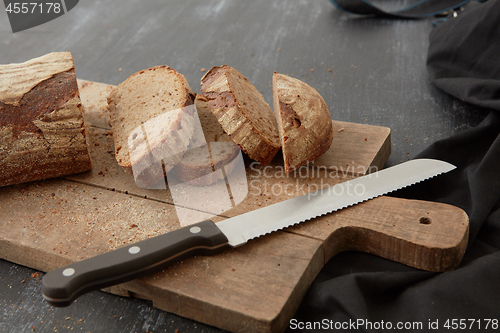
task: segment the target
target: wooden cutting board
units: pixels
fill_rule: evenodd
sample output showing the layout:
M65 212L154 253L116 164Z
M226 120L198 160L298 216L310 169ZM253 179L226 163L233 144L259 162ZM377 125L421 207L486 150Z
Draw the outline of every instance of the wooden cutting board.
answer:
M464 253L468 237L468 217L460 208L443 204L387 197L380 197L369 201L248 242L243 246L209 257L195 257L179 263L161 272L107 289L112 293L152 300L155 307L214 326L236 332L279 332L284 331L312 282L327 261L340 251L355 250L368 252L424 270L443 271L457 267ZM179 228L177 214L169 190L148 190L137 187L130 175L124 173L115 161L113 142L106 110L106 98L113 86L80 80L79 84L87 131L87 138L93 164L91 171L73 176L0 188L0 253L2 258L19 264L46 271ZM281 157L277 156L270 166L264 167L245 159L249 192L242 202L230 210L211 218L218 221L330 185L334 185L383 167L390 153L390 129L382 127L334 121L334 142L330 151L313 165L289 176L283 175ZM209 190L200 188L200 198L209 196Z

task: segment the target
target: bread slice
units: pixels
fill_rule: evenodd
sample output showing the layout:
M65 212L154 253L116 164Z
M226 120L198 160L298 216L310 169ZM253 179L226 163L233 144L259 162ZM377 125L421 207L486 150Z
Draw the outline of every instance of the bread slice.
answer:
M181 159L191 140L194 129L194 101L195 95L184 76L167 66L157 66L135 73L115 88L108 98L108 106L115 145L116 160L125 171L133 175L138 186L149 187L163 178L165 174Z
M316 90L300 80L281 74L274 72L273 77L273 107L279 129L279 134L281 142L285 169L287 173L304 165L323 155L330 147L333 139L333 130L331 117L327 105L324 100Z
M243 75L233 68L225 65L211 68L201 79L201 93L208 101L208 105L223 129L238 146L251 158L263 164L269 164L280 148L280 143L277 125L271 109L264 99L262 95Z
M224 177L220 169L224 168L225 173L228 174L232 172L234 161L240 150L239 148L224 131L212 112L208 104L209 100L205 97L201 95L197 95L195 101L197 112L200 122L201 128L193 134L192 148L187 151L180 162L172 169L171 173L178 182L187 182L192 185L199 186L211 185Z

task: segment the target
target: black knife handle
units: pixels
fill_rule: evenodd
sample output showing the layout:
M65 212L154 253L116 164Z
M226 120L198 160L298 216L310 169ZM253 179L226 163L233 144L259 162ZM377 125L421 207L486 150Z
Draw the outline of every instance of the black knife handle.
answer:
M49 272L43 277L41 290L44 297L49 304L60 307L69 305L79 296L87 292L119 284L162 269L172 263L193 255L208 255L216 253L226 247L228 242L226 237L212 221L207 220L168 233L114 250Z

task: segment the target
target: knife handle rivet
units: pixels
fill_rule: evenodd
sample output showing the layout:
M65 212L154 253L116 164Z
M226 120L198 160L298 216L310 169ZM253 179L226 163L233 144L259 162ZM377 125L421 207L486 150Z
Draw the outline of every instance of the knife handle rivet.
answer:
M190 232L194 234L196 234L200 232L201 230L201 228L197 226L194 226L190 228Z
M72 276L75 272L76 271L72 268L66 268L62 273L62 275L67 277Z
M139 249L141 248L137 246L133 246L129 248L128 252L131 254L135 254L139 253L141 249Z

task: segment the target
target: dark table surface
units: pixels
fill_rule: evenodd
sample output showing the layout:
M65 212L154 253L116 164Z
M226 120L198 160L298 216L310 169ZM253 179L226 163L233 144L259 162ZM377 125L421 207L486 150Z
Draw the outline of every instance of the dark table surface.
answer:
M50 22L22 32L12 33L6 13L0 5L0 64L22 62L50 52L69 51L73 54L78 78L112 84L118 84L137 71L157 65L166 64L185 75L194 90L199 92L199 82L204 70L222 64L233 66L246 76L262 93L267 102L272 106L271 81L273 70L302 80L318 90L328 104L332 119L390 127L392 131L392 153L386 165L393 165L414 157L433 142L478 124L486 113L445 94L430 83L426 67L428 36L433 28L432 19L418 20L397 20L359 17L339 11L328 0L294 1L191 0L179 1L98 0L79 2L77 6L66 14ZM154 308L146 301L122 298L96 291L83 296L70 307L61 309L52 308L43 301L40 291L41 278L36 271L0 259L0 332L68 332L72 331L95 332L187 332L217 332L221 330L176 316Z

